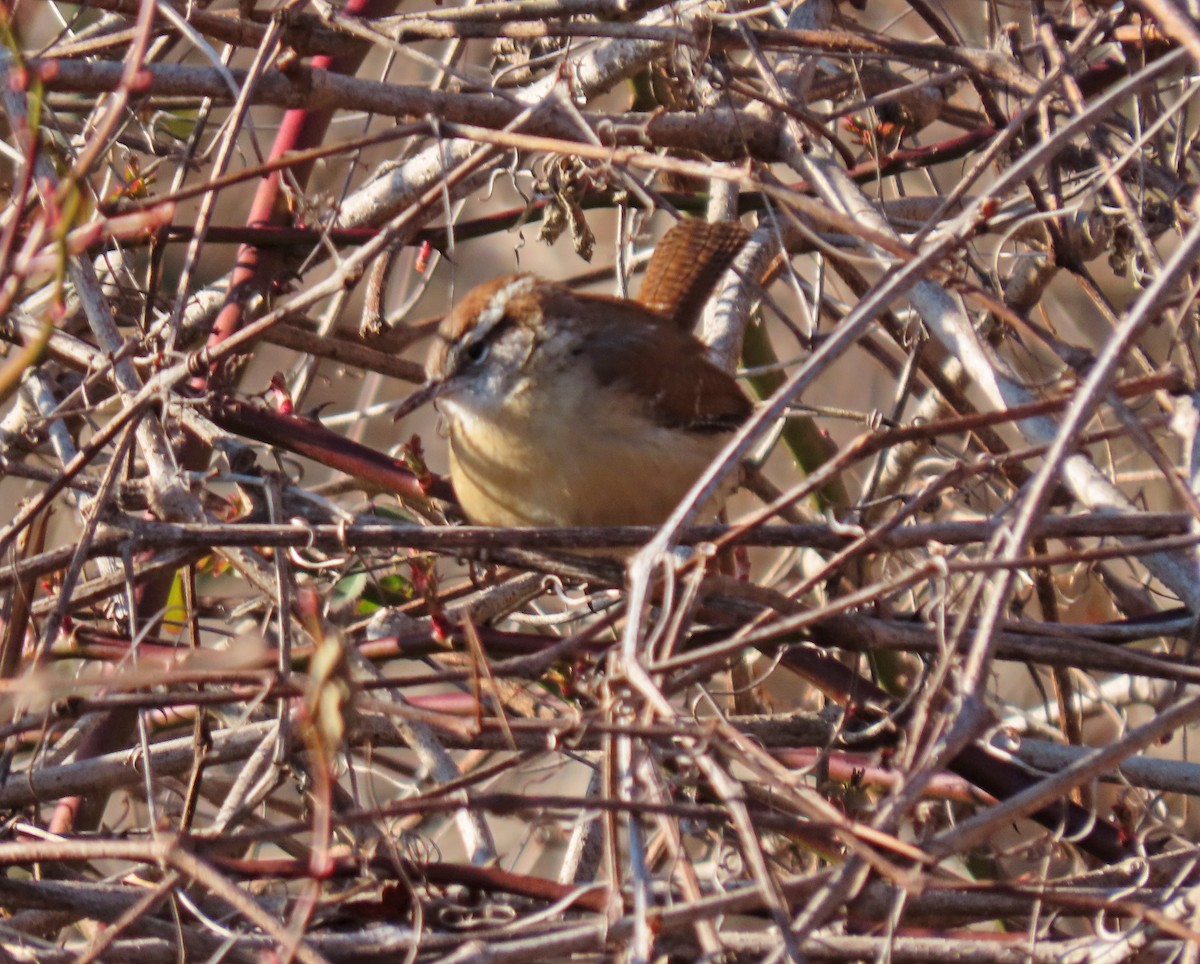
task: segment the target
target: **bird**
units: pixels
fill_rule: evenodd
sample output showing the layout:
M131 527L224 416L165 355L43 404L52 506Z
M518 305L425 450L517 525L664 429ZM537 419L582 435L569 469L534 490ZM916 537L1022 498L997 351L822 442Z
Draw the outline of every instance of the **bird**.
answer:
M739 223L684 220L672 227L655 247L636 300L581 292L531 274L507 274L474 287L443 320L426 362L426 384L399 407L397 419L434 399L445 417L452 487L467 519L476 525L540 527L654 525L665 520L753 408L733 376L714 364L692 329L718 280L748 239Z

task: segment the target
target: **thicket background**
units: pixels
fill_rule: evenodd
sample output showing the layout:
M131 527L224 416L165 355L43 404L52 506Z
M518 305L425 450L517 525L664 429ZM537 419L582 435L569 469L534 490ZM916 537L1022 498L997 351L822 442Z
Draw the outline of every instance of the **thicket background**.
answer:
M280 3L0 2L2 133L0 455L2 631L0 635L0 956L7 960L1155 960L1197 959L1196 913L1195 614L1200 612L1197 330L1197 11L1182 0L1128 2L551 0L425 4L372 0ZM606 292L631 291L655 239L678 217L741 218L754 234L702 321L702 337L762 403L736 454L756 467L726 529L515 533L461 527L446 496L444 447L431 412L394 426L389 411L417 382L431 326L475 282L518 268ZM621 561L573 549L646 545Z

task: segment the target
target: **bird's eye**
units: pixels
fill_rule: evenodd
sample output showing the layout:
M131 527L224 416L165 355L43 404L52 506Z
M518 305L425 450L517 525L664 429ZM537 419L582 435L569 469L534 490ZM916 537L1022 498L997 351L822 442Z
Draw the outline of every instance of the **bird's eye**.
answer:
M477 364L483 361L488 355L490 347L488 343L480 341L476 341L464 347L463 351L463 355L467 362L471 364Z

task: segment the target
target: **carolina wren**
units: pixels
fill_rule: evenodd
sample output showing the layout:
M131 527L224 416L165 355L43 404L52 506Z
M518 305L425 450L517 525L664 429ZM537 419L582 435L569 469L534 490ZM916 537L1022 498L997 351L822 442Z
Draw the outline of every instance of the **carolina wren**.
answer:
M661 523L670 513L752 408L732 377L708 361L704 345L689 332L716 282L745 242L747 233L737 223L684 221L669 230L655 250L636 301L580 292L525 274L502 276L472 289L444 321L426 364L427 385L404 403L397 419L432 398L438 398L448 426L451 481L465 514L473 523L500 526L594 526Z

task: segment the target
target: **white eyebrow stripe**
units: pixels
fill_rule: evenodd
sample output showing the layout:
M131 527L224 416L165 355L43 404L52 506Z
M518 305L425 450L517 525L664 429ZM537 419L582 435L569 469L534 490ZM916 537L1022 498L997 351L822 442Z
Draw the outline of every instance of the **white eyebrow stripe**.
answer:
M509 300L513 297L528 292L537 281L531 274L519 277L502 288L493 295L486 306L478 315L476 326L476 330L482 333L486 333L502 319L507 309Z

